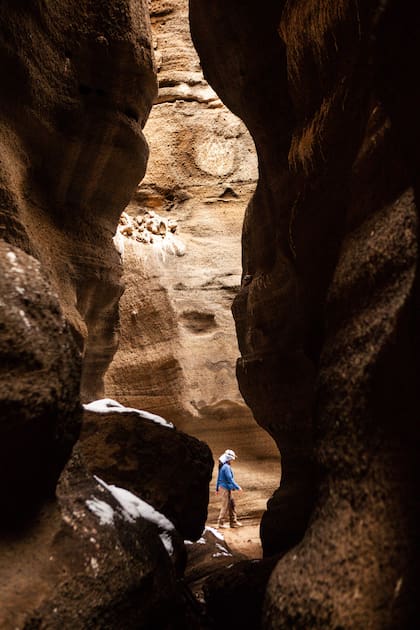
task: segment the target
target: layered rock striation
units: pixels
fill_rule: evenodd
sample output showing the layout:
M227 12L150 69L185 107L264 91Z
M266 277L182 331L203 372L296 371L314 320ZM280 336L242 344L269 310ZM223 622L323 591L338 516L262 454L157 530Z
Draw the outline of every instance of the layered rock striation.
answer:
M132 406L150 410L173 420L178 427L207 442L215 459L229 446L239 454L238 474L247 490L241 498L241 513L257 520L265 507L265 501L279 481L278 454L272 439L257 426L239 391L235 371L238 350L231 305L240 287L241 273L240 237L245 207L255 188L257 176L255 147L243 123L226 108L204 78L189 32L187 0L152 1L150 5L154 50L156 57L159 91L145 129L150 151L147 173L137 189L127 209L128 217L122 217L118 239L122 249L125 291L120 301L120 342L118 350L105 377L106 395ZM218 505L210 508L212 523Z
M234 311L241 354L237 370L241 390L259 423L275 438L282 455L282 482L262 521L262 542L267 555L294 547L277 563L266 592L264 622L266 627L360 628L409 627L415 622L414 569L418 550L415 449L418 439L418 328L415 315L418 304L418 152L417 90L407 94L419 50L411 35L418 26L417 14L409 2L265 2L257 8L251 3L190 1L192 34L207 78L224 102L246 122L258 151L260 179L244 220L242 288L234 303Z
M0 259L2 295L0 301L1 502L0 551L0 627L5 628L82 628L196 627L191 596L180 581L186 561L182 535L168 517L139 496L139 483L131 492L103 469L105 479L93 477L87 452L86 464L76 445L82 425L80 398L95 399L102 391L102 376L116 348L119 297L122 291L120 258L113 240L119 217L145 170L148 150L142 130L157 90L147 2L116 1L91 3L65 2L3 3L0 12L0 70L3 88L0 110ZM195 462L197 507L189 519L179 517L176 524L193 538L199 535L205 523L209 480L213 463L208 448L192 438L173 433L179 440L177 457ZM181 475L168 492L154 465L153 503L175 518L179 511ZM99 447L107 435L105 418L95 428ZM149 446L158 459L157 443L165 440L155 436ZM147 477L145 461L139 463L138 478ZM126 421L122 440L134 428ZM122 456L115 466L125 470Z
M237 346L230 305L240 283L240 234L244 207L255 186L257 174L253 143L242 123L226 109L203 77L198 59L190 38L188 20L188 4L186 0L174 0L164 3L153 0L150 5L154 49L157 64L159 91L145 130L150 148L148 169L127 210L133 219L144 217L147 224L150 212L166 225L168 221L177 226L172 240L166 232L154 234L146 229L134 239L139 247L125 238L124 259L126 292L121 301L121 341L119 350L106 376L107 395L184 421L190 416L197 417L209 407L228 400L241 411L244 406L234 377ZM122 235L131 237L122 229Z
M102 376L116 348L115 328L118 318L118 300L122 292L120 260L111 241L120 214L145 170L148 150L142 131L156 92L156 85L147 2L133 3L120 0L116 3L102 2L101 9L85 8L77 2L47 4L36 2L24 7L7 3L1 9L2 34L0 47L2 74L4 89L0 107L2 159L0 176L2 237L40 260L58 295L65 314L77 336L84 355L83 395L91 399L101 394Z

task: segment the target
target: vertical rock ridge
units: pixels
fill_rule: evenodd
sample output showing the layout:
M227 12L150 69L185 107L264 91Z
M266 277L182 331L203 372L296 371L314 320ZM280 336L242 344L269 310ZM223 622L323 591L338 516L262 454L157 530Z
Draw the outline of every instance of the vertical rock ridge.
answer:
M282 455L282 483L270 501L260 529L266 555L293 547L278 563L267 588L264 622L266 628L410 627L415 617L414 570L418 548L415 458L418 433L414 419L418 414L418 326L414 323L418 297L418 121L413 109L419 104L418 89L410 89L419 52L413 33L419 22L410 3L385 2L265 2L257 8L252 3L214 2L210 9L200 0L190 0L192 34L208 79L223 100L246 122L257 146L260 176L257 189L248 207L243 230L243 286L233 305L241 354L237 370L240 387L258 422L274 437ZM255 105L268 92L277 104L270 112ZM279 41L271 48L255 45L265 31L265 43L274 42L274 30ZM244 100L244 75L252 81L252 89ZM246 56L248 65L237 63Z

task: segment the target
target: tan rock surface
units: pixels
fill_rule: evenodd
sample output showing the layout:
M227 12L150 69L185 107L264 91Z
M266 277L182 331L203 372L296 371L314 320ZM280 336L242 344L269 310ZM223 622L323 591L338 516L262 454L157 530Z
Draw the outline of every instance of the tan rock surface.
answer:
M100 10L92 5L86 7L77 1L46 3L37 0L25 6L8 3L0 9L0 54L3 90L0 105L0 140L2 159L0 167L0 228L2 238L20 247L40 260L58 295L62 307L78 338L84 357L82 390L85 397L96 397L101 394L103 374L116 348L115 328L118 317L118 300L121 293L121 267L111 240L118 218L145 170L148 150L142 131L156 92L156 85L147 2L142 0L134 5L126 0L101 3Z
M172 221L177 225L174 233L160 235L145 231L126 234L117 240L124 243L123 255L125 291L120 303L120 345L105 379L107 395L126 404L156 412L175 422L178 427L208 442L216 459L227 447L236 448L250 483L244 509L257 522L279 478L277 451L271 438L259 429L239 393L235 372L238 349L230 305L241 283L241 231L245 206L255 187L257 163L254 145L242 122L226 109L204 79L189 33L187 0L160 2L150 2L155 53L158 67L159 93L145 129L150 152L147 174L127 209L131 219L152 212L165 223ZM266 465L258 492L251 478L257 462L274 462L274 471Z

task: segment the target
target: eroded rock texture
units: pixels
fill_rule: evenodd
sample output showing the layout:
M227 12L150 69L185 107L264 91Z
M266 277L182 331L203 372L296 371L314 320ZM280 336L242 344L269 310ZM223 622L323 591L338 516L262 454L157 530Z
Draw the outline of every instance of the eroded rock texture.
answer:
M226 108L204 78L189 33L187 0L150 1L153 39L158 71L159 92L144 131L151 150L147 172L127 209L133 219L153 213L165 223L176 222L174 233L139 232L122 237L125 292L120 301L121 326L119 348L105 377L106 395L134 407L150 410L174 421L177 427L207 442L215 459L227 448L234 448L239 454L238 475L247 491L239 498L241 513L258 519L270 493L278 484L280 467L274 442L256 424L238 389L235 368L238 350L231 305L240 285L241 267L240 235L245 207L254 190L257 174L255 149L243 123ZM212 523L219 508L217 501L210 509ZM260 478L253 474L259 468Z
M1 410L0 433L0 480L2 512L1 528L7 529L11 522L23 521L42 501L53 496L57 480L79 435L81 420L79 397L81 358L67 324L60 309L57 297L42 273L40 263L17 248L0 240L0 406Z
M147 3L119 0L96 5L74 2L3 3L0 13L1 31L0 45L2 96L0 107L0 136L2 159L0 174L2 237L40 259L57 293L66 316L78 336L84 352L84 396L90 398L101 395L103 374L116 348L115 328L118 317L118 300L122 292L120 260L112 244L112 237L120 214L145 170L148 151L142 130L156 91Z
M156 526L143 519L133 519L110 492L99 484L87 473L79 456L74 456L62 474L57 490L58 501L45 504L38 519L22 533L19 529L0 541L0 576L2 605L0 611L0 624L2 628L71 628L76 627L105 629L122 627L127 628L163 628L186 627L182 597L176 586L176 578L171 559L158 536Z
M129 489L171 520L184 539L195 540L200 537L205 525L209 494L209 484L213 467L213 462L208 446L185 433L167 427L133 413L117 413L101 414L85 411L80 447L90 471L111 483Z
M283 482L271 502L262 523L262 539L266 554L283 551L304 537L276 566L267 589L264 622L266 627L383 628L411 627L415 620L414 567L418 561L416 523L418 519L416 448L418 444L418 291L418 123L419 89L410 89L420 51L414 35L419 26L415 7L407 2L330 2L306 0L254 3L190 0L192 32L207 78L224 102L248 124L258 151L260 180L246 214L243 236L243 285L234 306L241 356L237 370L241 390L259 423L275 438L282 455Z

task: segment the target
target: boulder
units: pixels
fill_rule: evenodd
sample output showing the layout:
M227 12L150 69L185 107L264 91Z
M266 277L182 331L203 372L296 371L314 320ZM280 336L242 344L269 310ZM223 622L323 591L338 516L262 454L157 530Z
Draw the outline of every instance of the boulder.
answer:
M84 467L80 456L75 454L62 474L57 490L57 500L45 504L40 514L24 532L16 531L11 536L0 538L0 626L5 629L26 628L46 628L53 630L72 628L94 628L98 630L152 628L172 629L186 627L183 596L177 586L169 537L164 538L158 525L136 512L136 497L122 489L117 489L94 480Z
M162 418L153 414L120 406L114 401L105 400L95 408L100 411L91 411L97 403L86 405L80 443L89 470L106 481L128 489L150 504L173 522L176 528L185 539L195 540L200 537L205 525L209 495L209 486L213 465L211 453L206 444L176 429Z
M2 528L7 527L10 518L22 518L43 499L53 496L57 480L79 435L82 415L79 394L81 358L68 325L63 316L57 297L42 272L38 261L17 248L0 240L0 401L1 409L0 432L0 491L2 498Z

